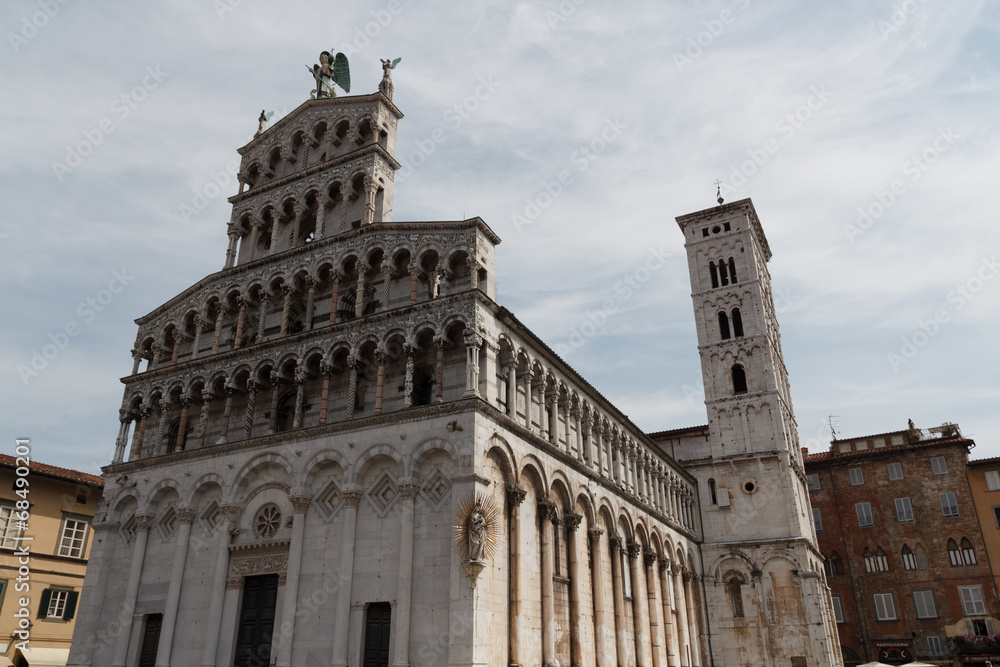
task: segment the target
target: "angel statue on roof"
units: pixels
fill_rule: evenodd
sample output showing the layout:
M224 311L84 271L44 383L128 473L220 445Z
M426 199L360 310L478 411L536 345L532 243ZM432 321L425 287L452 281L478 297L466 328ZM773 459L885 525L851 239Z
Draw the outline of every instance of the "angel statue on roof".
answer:
M383 78L379 85L379 89L391 102L394 89L391 78L391 70L395 69L395 68L401 60L401 58L397 58L393 60L385 59L381 60L383 71Z
M338 85L346 92L350 93L350 75L348 59L343 53L337 53L335 57L331 55L331 51L323 51L319 56L320 63L307 68L312 72L316 87L311 93L311 99L336 98L336 92L333 86Z

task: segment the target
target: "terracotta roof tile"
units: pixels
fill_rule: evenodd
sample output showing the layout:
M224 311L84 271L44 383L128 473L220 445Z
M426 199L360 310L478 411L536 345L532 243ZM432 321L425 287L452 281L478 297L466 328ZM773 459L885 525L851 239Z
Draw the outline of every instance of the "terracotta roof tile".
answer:
M889 452L895 452L949 444L964 444L967 449L975 446L974 440L959 436L949 438L932 438L912 443L905 443L901 445L889 446L858 451L851 451L843 453L832 451L821 452L804 457L805 465L840 459L847 459L873 457ZM846 441L835 441L835 444L846 442Z
M35 461L31 461L28 468L31 472L85 484L96 487L103 488L105 482L101 477L79 471L46 464ZM18 467L16 457L4 454L0 454L0 466L11 468Z

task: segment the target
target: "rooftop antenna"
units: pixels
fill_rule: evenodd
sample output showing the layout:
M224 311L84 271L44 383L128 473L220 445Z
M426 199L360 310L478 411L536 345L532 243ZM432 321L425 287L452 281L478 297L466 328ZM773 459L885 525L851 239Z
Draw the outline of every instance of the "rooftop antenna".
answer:
M717 180L715 183L717 187L717 201L720 206L724 203L724 199L721 195L721 181Z
M838 421L840 417L832 414L828 416L828 423L831 433L832 439L836 440L839 433L837 429L839 425Z

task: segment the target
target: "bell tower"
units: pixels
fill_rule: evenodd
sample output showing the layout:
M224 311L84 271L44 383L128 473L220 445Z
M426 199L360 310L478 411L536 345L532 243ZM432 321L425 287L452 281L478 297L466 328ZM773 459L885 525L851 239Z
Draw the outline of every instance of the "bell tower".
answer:
M751 200L745 199L676 218L685 237L709 425L701 438L688 438L674 446L675 455L699 481L703 522L706 592L717 664L736 665L764 664L805 666L842 664L830 596L816 540L768 269L771 251Z

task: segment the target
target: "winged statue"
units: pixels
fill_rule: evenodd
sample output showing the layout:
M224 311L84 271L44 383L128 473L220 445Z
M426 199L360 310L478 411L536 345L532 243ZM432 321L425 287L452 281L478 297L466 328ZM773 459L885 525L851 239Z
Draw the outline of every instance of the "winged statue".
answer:
M395 69L395 68L401 60L401 58L397 58L393 60L385 59L381 60L383 71L383 78L379 85L379 89L391 102L394 89L391 78L391 70Z
M335 57L331 55L331 51L322 51L319 58L320 63L307 68L312 72L316 87L311 93L311 98L320 99L336 97L335 84L341 87L345 92L349 93L351 84L350 79L350 72L348 60L345 54L338 52Z

